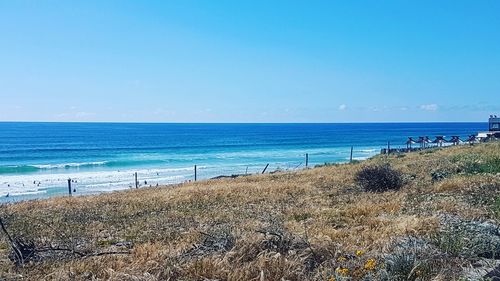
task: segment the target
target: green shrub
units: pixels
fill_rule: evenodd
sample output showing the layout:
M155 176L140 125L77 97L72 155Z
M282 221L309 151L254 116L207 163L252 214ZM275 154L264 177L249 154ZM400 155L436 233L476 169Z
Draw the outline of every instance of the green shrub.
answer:
M355 181L363 188L367 191L376 192L382 192L390 190L397 190L401 188L403 184L402 174L399 171L395 170L388 165L373 165L371 166L367 166L358 172L355 177Z
M500 173L500 158L492 156L476 154L464 154L460 155L456 155L450 159L455 163L458 164L460 172L467 174L490 173Z
M485 159L485 161L474 166L474 169L470 172L473 173L500 173L500 158L492 158L494 157Z
M461 229L457 228L451 230L447 229L436 234L432 238L433 243L444 253L450 256L455 257L468 257L473 256L469 248L469 244L467 234Z
M495 200L494 204L493 204L492 208L494 215L497 220L500 220L500 197L496 197Z
M468 258L475 258L479 257L484 258L500 258L500 238L498 235L498 226L489 222L471 221L465 221L456 217L446 217L443 220L443 224L442 229L431 238L432 243L444 253L451 257Z
M431 280L440 270L442 266L442 254L427 242L419 238L412 237L408 237L390 246L390 253L384 257L384 266L381 272L382 277L381 280L394 281L402 281Z

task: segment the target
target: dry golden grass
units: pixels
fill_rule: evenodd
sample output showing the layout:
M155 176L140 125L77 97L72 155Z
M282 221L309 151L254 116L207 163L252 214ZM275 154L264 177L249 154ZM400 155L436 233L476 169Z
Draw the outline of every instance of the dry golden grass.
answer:
M45 246L72 247L82 252L98 252L114 250L129 250L130 254L81 258L70 255L51 255L18 268L8 259L9 245L3 235L0 245L0 278L31 280L332 280L344 276L358 280L371 275L381 266L383 257L390 242L399 237L427 237L438 231L440 214L452 214L468 218L498 220L493 209L500 184L499 173L490 172L477 172L488 159L500 159L500 143L466 146L412 153L401 156L379 156L361 163L325 166L302 171L203 181L176 186L149 188L91 196L42 200L0 206L0 214L12 234ZM387 162L405 175L405 186L399 191L379 193L368 193L357 187L353 177L363 166ZM202 241L211 236L229 244L227 248L214 247ZM235 239L230 243L221 238L220 233L228 233ZM130 249L115 245L119 242L131 242ZM437 172L447 175L436 180ZM360 250L364 253L358 256L354 253ZM283 237L272 236L276 231Z

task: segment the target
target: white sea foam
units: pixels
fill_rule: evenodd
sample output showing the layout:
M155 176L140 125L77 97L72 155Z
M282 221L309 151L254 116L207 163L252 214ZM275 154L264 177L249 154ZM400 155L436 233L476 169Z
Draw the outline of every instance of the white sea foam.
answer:
M376 153L380 150L376 149L361 149L356 151L363 153L368 153L373 154L371 153Z
M139 186L151 186L180 183L194 179L193 166L162 168L131 168L111 170L100 166L107 165L107 161L98 161L96 162L72 163L37 165L32 165L42 170L40 172L24 174L0 175L0 197L9 194L9 197L24 196L36 197L37 195L51 196L51 194L64 194L68 192L68 179L71 179L72 189L76 189L76 194L88 194L135 188L134 173L137 172ZM348 160L349 149L341 148L316 148L304 150L300 149L290 150L255 151L249 152L228 152L210 155L211 165L198 165L198 179L205 179L221 175L226 175L250 173L260 173L266 164L270 163L268 171L279 169L284 170L292 170L306 166L304 156L307 151L310 165L321 164L327 162L340 162ZM378 150L374 148L364 147L354 151L354 159L361 160L377 154ZM80 167L83 166L96 166L95 168L85 169L63 169L69 167ZM191 155L187 157L199 158L204 155ZM265 159L270 159L268 163Z
M95 161L97 162L93 162L73 163L69 163L53 164L33 165L28 165L39 169L57 169L73 167L90 166L95 166L104 165L109 162L105 161Z
M67 190L68 179L71 179L72 188L76 188L78 192L89 193L125 189L134 186L134 172L137 172L139 183L144 186L144 181L148 182L148 185L179 183L191 178L193 168L175 168L171 169L144 169L111 171L96 171L61 173L56 173L16 175L4 175L0 176L0 196L8 194L11 196L31 194L56 188L63 190Z
M46 193L46 190L37 190L35 191L29 191L11 192L0 192L0 197L13 196L20 196L31 195L42 194Z

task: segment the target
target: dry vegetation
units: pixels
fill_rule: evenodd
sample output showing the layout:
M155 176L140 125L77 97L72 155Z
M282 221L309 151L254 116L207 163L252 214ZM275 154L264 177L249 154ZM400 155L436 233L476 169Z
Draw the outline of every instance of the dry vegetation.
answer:
M500 237L495 227L500 221L500 143L466 146L389 156L378 156L361 163L323 166L308 170L205 181L171 187L151 188L91 196L34 201L0 206L0 216L11 235L41 250L26 258L23 264L16 264L8 238L2 234L0 244L0 279L18 280L453 280L478 277L469 268L473 265L478 268L500 256ZM355 182L356 174L367 165L388 165L400 172L403 178L403 187L396 191L367 192ZM124 252L116 254L98 254L104 252Z

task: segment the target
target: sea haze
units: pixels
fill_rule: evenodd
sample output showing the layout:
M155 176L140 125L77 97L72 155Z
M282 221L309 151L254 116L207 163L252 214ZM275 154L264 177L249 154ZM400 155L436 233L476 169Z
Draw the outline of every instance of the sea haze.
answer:
M64 195L68 193L67 180L72 179L72 188L76 189L76 195L97 193L130 188L134 186L134 173L138 172L138 180L141 186L150 186L178 183L194 179L194 164L198 167L198 180L223 175L259 173L269 163L268 171L301 169L305 164L305 154L309 153L309 165L349 161L350 147L354 145L354 159L363 159L375 155L390 142L392 147L403 146L408 136L445 136L458 135L463 138L487 129L487 123L381 123L329 124L155 124L125 123L39 123L5 122L0 124L0 202Z

